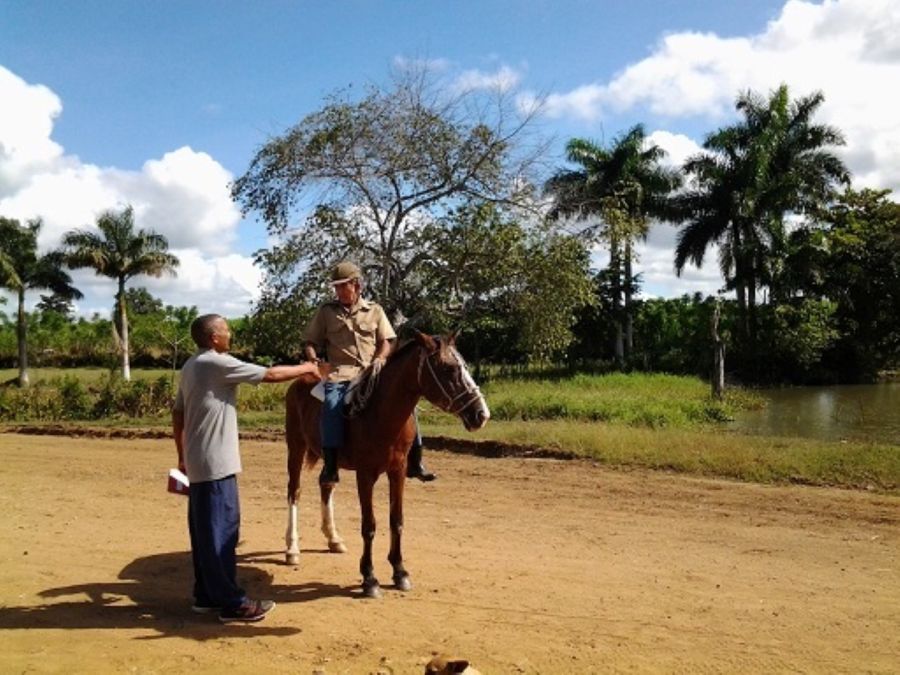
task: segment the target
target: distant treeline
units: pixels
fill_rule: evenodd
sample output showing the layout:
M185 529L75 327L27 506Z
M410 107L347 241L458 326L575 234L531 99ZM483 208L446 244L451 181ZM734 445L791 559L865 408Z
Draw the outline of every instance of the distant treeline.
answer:
M880 352L870 346L877 340L869 324L842 313L840 305L829 300L804 299L780 305L766 304L759 308L758 343L752 347L735 340L740 314L736 301L698 295L677 298L636 300L634 306L633 346L623 370L709 376L712 364L713 342L710 325L717 304L720 310L719 332L727 344L728 376L732 381L809 383L863 381L871 379L881 370L898 367L897 352ZM479 378L564 376L576 372L604 373L620 369L614 354L612 307L601 303L581 309L573 328L573 341L555 358L536 363L521 347L518 324L497 314L492 326L462 327L458 344ZM51 309L28 313L29 361L34 367L116 367L120 360L115 322L100 316L75 319ZM146 368L179 368L194 349L188 330L197 308L164 306L141 288L128 290L132 364ZM297 314L292 331L280 327L294 337L274 347L267 326L275 318L260 314L229 319L235 333L233 353L264 364L299 360L303 325L308 314ZM0 312L0 367L11 368L17 365L16 323ZM854 333L853 328L866 328L866 334Z

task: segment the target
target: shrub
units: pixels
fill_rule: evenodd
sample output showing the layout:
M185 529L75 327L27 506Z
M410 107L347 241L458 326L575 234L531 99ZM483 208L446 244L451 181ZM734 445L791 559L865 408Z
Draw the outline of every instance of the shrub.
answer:
M132 417L145 417L163 414L170 409L174 397L172 379L164 375L153 381L139 379L129 382L124 381L116 372L101 381L96 403L94 403L91 416L95 419L117 416Z
M56 392L61 402L61 419L84 419L89 417L93 407L90 395L81 382L75 376L66 376L60 381Z

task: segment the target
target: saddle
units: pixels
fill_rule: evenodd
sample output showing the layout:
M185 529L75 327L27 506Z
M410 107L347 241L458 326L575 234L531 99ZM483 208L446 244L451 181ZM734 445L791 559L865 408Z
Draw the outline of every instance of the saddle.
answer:
M375 369L371 364L351 380L344 397L344 416L348 419L354 418L361 414L367 407L377 386L381 369ZM319 381L310 391L310 395L320 401L324 401L324 381Z

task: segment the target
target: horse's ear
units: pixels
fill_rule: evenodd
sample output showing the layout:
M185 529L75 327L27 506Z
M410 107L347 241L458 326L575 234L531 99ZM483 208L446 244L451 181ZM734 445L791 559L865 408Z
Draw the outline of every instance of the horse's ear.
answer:
M414 339L428 351L431 352L439 348L438 343L431 336L414 329Z
M456 328L449 334L448 339L448 344L455 345L456 342L461 332L462 328Z

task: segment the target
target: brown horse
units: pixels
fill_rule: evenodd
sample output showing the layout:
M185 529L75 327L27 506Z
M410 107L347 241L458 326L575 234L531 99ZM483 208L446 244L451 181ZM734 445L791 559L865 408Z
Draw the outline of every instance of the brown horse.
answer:
M410 590L411 584L402 560L403 498L406 473L407 454L415 433L413 410L422 396L441 409L457 415L469 431L482 428L491 416L486 403L455 347L453 338L440 339L417 333L414 339L393 353L382 368L374 395L368 406L354 418L346 421L345 444L339 451L339 468L355 470L361 513L361 532L364 546L360 562L363 592L369 597L380 597L379 584L373 573L372 545L376 530L373 502L374 485L381 474L387 473L389 480L391 543L388 559L392 565L394 585L401 590ZM321 455L319 427L320 402L309 393L316 381L310 376L295 381L288 390L286 397L286 435L288 447L288 491L289 515L286 536L286 562L295 565L299 562L297 513L301 468L314 466ZM321 486L322 530L328 540L329 550L343 553L346 549L334 526L332 494L333 486Z

